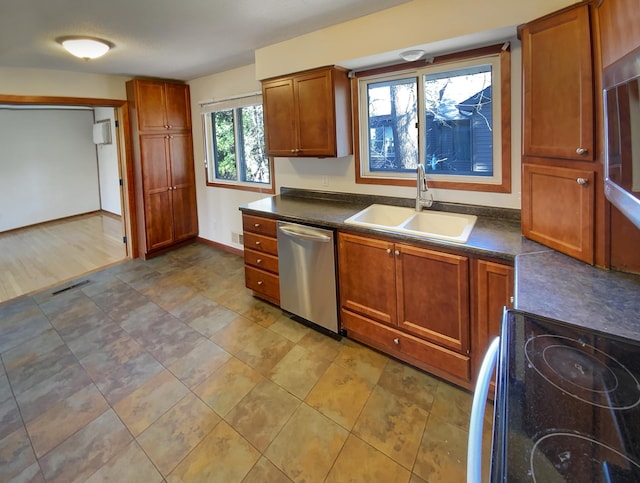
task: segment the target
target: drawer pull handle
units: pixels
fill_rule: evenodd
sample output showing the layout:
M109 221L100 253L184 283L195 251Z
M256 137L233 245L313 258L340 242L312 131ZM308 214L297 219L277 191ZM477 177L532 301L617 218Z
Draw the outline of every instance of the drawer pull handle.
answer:
M264 284L265 283L261 280L256 283L260 286Z
M399 345L400 341L399 342L399 338L394 338L393 341L395 345Z
M256 241L255 243L258 247L261 243L260 241Z
M256 260L257 265L258 264L261 264L263 260L259 258Z
M259 228L260 227L260 223L255 223L254 226L255 228Z
M580 178L582 177L578 178L576 180L579 185L583 185L583 186L588 184L589 180L585 178Z

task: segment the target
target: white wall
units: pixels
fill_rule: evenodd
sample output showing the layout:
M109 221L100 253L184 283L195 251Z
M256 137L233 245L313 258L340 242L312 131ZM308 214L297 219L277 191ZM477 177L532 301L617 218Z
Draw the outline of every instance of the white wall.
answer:
M92 140L93 110L0 109L0 219L0 231L7 230L100 209L98 190L98 176L96 150Z
M118 151L117 138L115 126L115 117L114 108L108 107L94 108L95 122L106 120L109 122L111 135L111 144L99 144L96 146L97 152L99 179L99 188L101 209L117 215L121 215L121 201L119 181Z

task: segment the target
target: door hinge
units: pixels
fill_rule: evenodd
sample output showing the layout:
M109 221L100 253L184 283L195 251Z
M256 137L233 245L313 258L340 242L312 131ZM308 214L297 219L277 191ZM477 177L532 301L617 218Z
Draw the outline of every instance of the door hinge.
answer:
M119 186L123 186L123 180L121 177L119 180Z
M118 128L119 126L119 121L117 120L115 120L115 127Z
M127 238L128 237L124 236L122 238L124 244L128 243L127 242Z

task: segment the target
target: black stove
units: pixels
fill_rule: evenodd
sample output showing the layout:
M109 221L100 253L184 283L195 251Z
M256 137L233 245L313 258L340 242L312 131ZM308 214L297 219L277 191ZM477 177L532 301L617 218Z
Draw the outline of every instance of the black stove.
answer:
M498 368L491 481L552 483L557 482L640 482L640 342L618 337L515 310L507 310L504 316Z

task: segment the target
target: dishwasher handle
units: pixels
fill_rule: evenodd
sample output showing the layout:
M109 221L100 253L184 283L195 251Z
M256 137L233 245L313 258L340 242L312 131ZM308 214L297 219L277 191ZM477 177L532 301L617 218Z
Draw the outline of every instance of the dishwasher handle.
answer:
M467 483L480 483L482 476L482 439L484 415L487 397L492 374L498 357L500 338L496 337L490 344L482 362L475 389L473 399L470 419L468 449L467 462Z
M310 241L319 242L331 242L332 238L318 231L311 228L304 227L297 225L280 225L279 230L285 235Z

